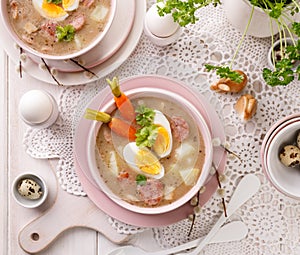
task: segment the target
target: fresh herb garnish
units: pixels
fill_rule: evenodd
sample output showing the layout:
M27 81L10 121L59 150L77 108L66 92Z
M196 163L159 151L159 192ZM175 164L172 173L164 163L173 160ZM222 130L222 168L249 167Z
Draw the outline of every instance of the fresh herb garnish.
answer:
M233 70L232 70L227 66L215 66L207 64L205 66L208 72L209 71L216 70L216 74L221 78L227 78L237 83L241 83L243 81L244 77L239 73Z
M158 128L156 125L152 124L147 126L146 126L139 129L138 130L136 134L136 139L135 141L137 146L148 147L152 147L154 144L158 134Z
M158 12L160 16L171 13L174 20L175 21L181 26L185 26L188 24L193 24L199 19L194 15L197 10L210 4L212 4L216 7L219 3L221 5L220 0L205 0L189 1L167 0L159 0L156 2L163 2L164 6L162 7L158 6Z
M57 26L56 29L56 35L58 39L58 41L64 41L69 42L73 40L75 35L75 28L71 25L70 24L63 27L61 26Z
M136 139L135 141L137 146L149 147L153 146L157 137L158 133L158 127L155 125L153 123L155 115L155 111L154 110L143 105L140 105L136 110L137 115L136 116L136 123L142 127L137 131L136 135Z
M62 3L62 0L47 0L47 3L52 3L57 5Z
M138 124L143 127L146 126L153 124L153 119L154 121L155 114L154 110L143 105L140 105L136 110L137 115L136 116L136 120L137 124Z
M147 177L145 175L139 174L136 176L136 181L137 185L141 185L141 186L145 185L147 181Z

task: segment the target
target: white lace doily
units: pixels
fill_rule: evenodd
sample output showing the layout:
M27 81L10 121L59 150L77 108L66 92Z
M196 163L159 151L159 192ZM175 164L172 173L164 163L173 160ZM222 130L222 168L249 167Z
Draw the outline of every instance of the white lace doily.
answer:
M252 94L258 101L258 107L256 115L246 123L242 122L234 110L234 105L240 94L217 94L209 90L206 80L210 83L216 79L215 75L204 71L203 64L208 63L229 63L236 47L241 37L241 33L234 29L228 22L221 8L208 7L199 11L200 20L194 25L185 28L183 34L176 43L162 48L154 46L144 35L130 58L109 76L119 75L120 79L137 74L161 74L176 78L194 87L208 98L222 119L224 124L227 140L231 145L230 149L238 154L243 160L228 160L225 173L227 181L222 184L225 191L225 200L228 202L235 187L242 176L248 173L254 173L260 177L262 184L260 191L238 211L230 220L240 219L246 223L249 228L248 237L242 241L223 244L210 244L205 250L205 255L214 254L256 254L300 254L300 202L286 197L274 189L263 174L259 155L261 144L265 134L272 124L279 119L298 110L300 105L297 97L300 91L298 82L294 82L287 87L270 87L265 84L261 76L262 68L267 65L266 55L270 44L270 39L259 39L247 35L234 64L234 69L242 69L248 74L249 82L243 93ZM73 158L73 136L74 128L89 101L103 88L106 82L102 79L89 85L64 88L59 99L60 118L58 122L50 128L42 130L28 130L25 136L24 142L27 151L31 156L39 158L59 158L57 169L57 176L63 189L75 195L81 195L85 194L74 171ZM216 193L202 209L201 215L197 217L192 233L188 237L188 233L191 223L187 219L172 225L153 229L154 236L161 246L166 247L174 246L199 237L205 235L223 211L220 205L220 197ZM122 233L136 233L144 229L124 224L111 218L110 223ZM149 1L149 6L155 1Z

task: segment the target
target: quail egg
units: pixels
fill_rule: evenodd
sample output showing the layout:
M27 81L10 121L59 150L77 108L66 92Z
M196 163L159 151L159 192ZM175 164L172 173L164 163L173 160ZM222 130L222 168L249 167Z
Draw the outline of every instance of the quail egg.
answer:
M153 178L158 179L162 178L164 175L164 169L163 165L159 162L159 160L148 148L144 147L138 147L135 142L131 142L126 145L123 150L123 157L126 162L131 168L137 172Z
M18 191L20 195L28 199L33 200L39 199L42 196L43 192L41 186L35 181L31 179L24 179L20 181L18 185Z
M281 161L285 166L290 167L294 167L300 164L300 150L297 146L293 145L285 145L279 155Z

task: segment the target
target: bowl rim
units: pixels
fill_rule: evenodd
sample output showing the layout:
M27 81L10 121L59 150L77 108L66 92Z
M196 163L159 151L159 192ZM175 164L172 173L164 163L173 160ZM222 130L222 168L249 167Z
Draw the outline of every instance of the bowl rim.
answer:
M281 181L281 180L276 177L273 172L271 168L271 164L270 164L274 159L274 154L272 157L271 153L276 143L278 143L278 139L286 134L286 132L290 132L292 128L293 132L295 132L300 129L300 117L296 117L286 121L277 127L274 131L270 136L266 143L265 150L262 160L263 160L263 169L271 183L278 191L287 196L296 199L300 199L300 192L299 190L299 195L295 194L295 192L293 192L289 191L286 187L282 186ZM285 142L283 141L279 144L284 144ZM279 159L277 163L280 163ZM278 159L278 154L277 157Z
M22 173L15 177L15 179L13 180L11 189L12 195L16 202L20 205L26 208L35 208L41 206L45 201L48 195L48 189L45 180L39 175L33 172L24 172L26 173ZM27 178L28 178L32 179L37 182L41 187L43 189L43 193L41 197L35 200L30 200L22 197L19 193L17 189L17 186L20 181Z
M110 28L113 20L115 18L116 8L117 8L116 4L116 0L110 0L111 6L111 8L109 18L104 29L101 34L97 37L88 45L86 47L79 50L70 54L64 55L52 55L39 52L28 45L22 41L19 37L14 31L10 24L10 23L7 10L7 6L8 0L5 0L1 1L0 9L1 17L3 24L6 30L16 44L27 52L32 54L38 57L50 60L65 60L75 58L80 56L86 53L96 46L105 36L107 32Z
M156 207L154 208L142 207L133 205L123 200L109 190L109 189L105 184L103 189L99 176L99 171L97 176L96 171L97 167L95 164L95 142L97 133L102 124L99 122L94 122L89 132L88 139L88 147L90 151L87 153L87 157L90 170L99 188L113 201L126 209L137 213L148 214L159 214L171 211L181 206L190 200L200 189L205 183L209 174L212 162L213 155L213 151L211 134L205 120L195 107L185 99L172 92L163 89L153 88L148 88L148 92L157 93L162 93L169 98L174 98L189 109L186 109L192 114L192 118L197 118L198 128L202 135L205 145L205 159L203 164L201 173L195 185L189 189L187 193L175 201L170 204ZM147 92L147 88L143 87L124 91L129 97L133 94L143 93ZM114 101L111 100L101 108L100 111L107 111L115 109Z

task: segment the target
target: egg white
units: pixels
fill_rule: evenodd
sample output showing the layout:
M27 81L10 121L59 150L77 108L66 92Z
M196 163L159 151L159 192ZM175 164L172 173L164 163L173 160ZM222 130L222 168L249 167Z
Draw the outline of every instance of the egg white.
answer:
M148 177L152 178L159 179L163 177L165 172L163 165L160 164L159 159L157 159L158 162L160 166L160 170L158 174L152 174L146 173L139 168L136 164L135 162L135 158L141 148L138 147L135 142L131 142L126 145L123 150L123 157L126 162L131 168L137 172L142 174ZM146 148L143 148L141 149L146 150L150 153L156 158L156 157L151 151Z
M47 19L56 21L60 21L64 20L69 16L67 12L61 7L54 4L49 3L48 4L46 0L32 0L33 5L36 10L37 11L38 11L41 16ZM55 12L51 12L50 9L52 8L54 7L56 11Z
M158 153L155 151L158 157L159 156L161 158L168 156L171 153L173 140L172 139L172 134L170 124L168 120L163 113L157 110L153 110L155 111L155 115L153 123L156 125L158 125L164 127L168 134L169 144L167 148L162 154Z
M77 9L79 5L79 1L81 0L62 0L62 5L64 10L67 11L73 11Z

